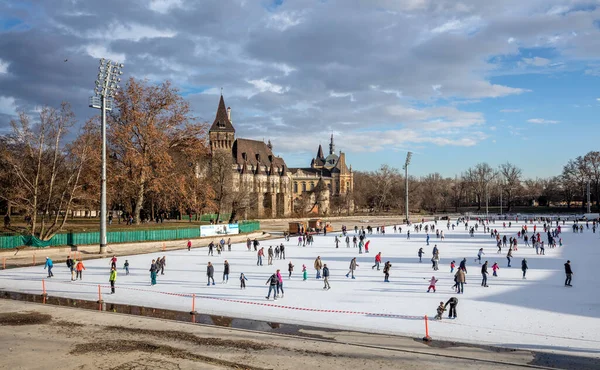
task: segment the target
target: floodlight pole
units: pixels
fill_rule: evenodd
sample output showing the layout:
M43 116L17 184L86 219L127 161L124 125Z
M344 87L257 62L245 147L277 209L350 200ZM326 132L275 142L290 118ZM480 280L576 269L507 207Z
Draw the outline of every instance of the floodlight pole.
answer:
M408 225L409 223L409 198L408 177L408 166L410 163L412 152L408 152L407 155L404 167L405 171L405 198L406 196L405 203L406 221Z
M89 106L101 110L101 134L102 138L101 161L101 186L100 209L100 244L99 253L102 254L106 253L107 241L106 233L107 233L106 223L107 215L107 197L106 154L107 150L106 125L106 112L112 109L112 100L116 90L120 87L116 84L122 80L118 76L122 74L121 68L123 68L123 64L116 63L102 58L100 61L98 79L96 80L95 95L90 98Z

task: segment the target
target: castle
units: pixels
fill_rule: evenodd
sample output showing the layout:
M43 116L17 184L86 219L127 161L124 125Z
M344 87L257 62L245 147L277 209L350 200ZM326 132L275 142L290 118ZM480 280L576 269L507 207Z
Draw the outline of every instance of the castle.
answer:
M222 94L221 95L215 119L209 130L209 138L212 162L211 167L214 172L217 156L224 158L231 172L228 178L232 192L241 193L248 196L254 216L259 218L272 217L289 217L295 212L318 212L322 214L328 214L330 210L330 201L336 197L350 194L353 189L353 171L346 166L344 153L335 154L332 134L329 149L329 155L325 158L321 145L309 168L289 168L283 158L274 155L271 141L265 142L235 137L235 130L231 118L231 108L226 108ZM300 201L304 197L303 207L307 208L299 211Z

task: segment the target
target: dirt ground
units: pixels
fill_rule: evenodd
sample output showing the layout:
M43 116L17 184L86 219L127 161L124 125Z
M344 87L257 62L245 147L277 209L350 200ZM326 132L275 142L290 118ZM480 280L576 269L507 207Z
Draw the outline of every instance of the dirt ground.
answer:
M438 348L407 338L354 333L313 331L306 333L317 338L287 336L208 326L188 324L156 319L13 301L0 299L0 369L100 369L104 370L181 369L326 369L330 370L391 369L491 369L526 368L534 356L526 351L498 351L464 347ZM319 340L319 336L339 342Z

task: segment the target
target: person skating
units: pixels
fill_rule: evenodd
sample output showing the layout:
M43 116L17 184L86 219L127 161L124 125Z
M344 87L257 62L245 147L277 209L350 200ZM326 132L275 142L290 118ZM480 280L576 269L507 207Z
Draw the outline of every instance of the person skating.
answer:
M164 275L164 271L166 264L166 256L163 256L160 260L160 267L161 275Z
M497 263L496 262L492 265L493 275L495 277L499 276L497 274L497 270L499 270L499 267Z
M422 260L422 257L424 254L423 248L420 248L418 252L419 261L421 264Z
M187 250L190 251L191 251L192 244L191 240L188 240L187 245Z
M443 300L437 308L437 313L435 317L435 319L440 320L442 320L443 312L447 310L446 309Z
M511 268L511 260L513 256L512 255L512 248L509 248L508 252L506 257L508 261L508 265L507 267Z
M50 278L54 276L52 272L53 264L53 260L48 257L46 257L46 262L44 266L45 271L47 268L48 272L48 278Z
M294 266L291 261L288 264L288 271L289 275L288 277L290 280L293 272Z
M262 266L262 258L264 255L264 247L262 247L257 253L257 266Z
M124 268L126 275L129 275L129 267L130 265L127 259L126 261L125 259Z
M280 259L285 259L285 247L283 243L281 243L280 246Z
M436 292L436 286L435 286L438 281L439 280L434 277L436 276L432 276L432 278L430 280L429 286L427 292L431 292L430 291L432 288L434 293Z
M372 267L373 270L376 266L378 271L380 270L381 256L381 252L380 252L376 255L375 259L375 263Z
M307 279L307 269L305 265L303 265L302 268L303 277L303 281L306 281Z
M245 289L246 287L246 283L244 283L248 280L245 276L244 273L241 273L240 276L240 289Z
M271 246L269 246L268 253L268 265L272 265L273 259L273 253L274 255L273 247Z
M116 267L111 267L111 270L109 280L111 288L111 294L114 294L115 292L115 285L117 276L117 272Z
M456 285L457 290L456 292L460 294L464 293L464 283L465 285L466 276L464 270L463 270L459 268L456 273L455 276Z
M475 261L479 263L481 266L481 259L482 255L485 255L484 251L483 253L483 248L480 248L477 255L477 259Z
M214 243L215 242L211 241L208 246L208 254L209 256L213 256L214 250L213 252L214 247Z
M75 261L71 258L70 254L66 260L66 264L70 271L71 275L71 281L74 281L75 279Z
M455 319L457 318L457 314L456 307L458 303L458 299L456 297L452 297L445 303L444 308L449 305L450 306L448 319L449 318L450 320L451 318Z
M316 279L320 279L321 277L321 270L323 265L321 259L319 255L314 262L314 267L316 271Z
M76 265L76 279L82 280L82 271L86 269L85 268L84 265L82 261L78 261Z
M451 271L449 272L454 273L455 265L455 261L453 261L455 260L451 261L450 265Z
M230 271L230 267L228 262L226 259L224 262L223 279L222 283L228 283L228 279Z
M488 273L487 269L488 265L488 260L487 262L486 260L481 269L482 279L482 281L481 286L486 287L488 287L487 282L487 277Z
M364 247L365 247L365 253L369 253L369 250L370 240L367 240Z
M325 290L329 290L330 288L329 280L330 272L328 266L327 268L327 264L324 264L323 267L323 277L324 285L323 289Z
M389 278L390 270L392 266L393 265L389 262L391 261L387 261L384 265L383 271L384 275L384 282L389 282Z
M277 269L276 274L278 280L277 285L277 297L279 297L283 298L284 296L283 281L282 276L279 269ZM280 293L281 291L281 295Z
M526 273L528 269L527 259L523 259L522 262L521 266L523 274L523 279L526 279Z
M571 267L570 260L569 260L564 264L566 277L565 284L565 286L572 287L571 282L572 277L573 273Z
M359 265L356 262L356 258L357 257L353 258L352 259L349 266L349 271L346 275L347 279L350 275L351 273L352 277L350 278L355 279L354 272Z
M231 238L228 238L227 245L228 252L231 252Z
M212 285L215 285L214 278L214 267L211 262L208 262L207 267L207 279L208 281L207 286L210 286L211 284L211 279L212 281Z
M116 270L117 264L117 258L114 254L110 261L110 266L112 270L113 266Z
M276 292L278 281L277 275L274 272L268 279L265 285L269 285L269 289L268 294L266 297L267 300L270 299L271 291L273 292L273 299L277 301Z
M154 260L153 259L149 270L150 272L151 282L151 286L156 285L157 271L158 271L157 268L156 261Z

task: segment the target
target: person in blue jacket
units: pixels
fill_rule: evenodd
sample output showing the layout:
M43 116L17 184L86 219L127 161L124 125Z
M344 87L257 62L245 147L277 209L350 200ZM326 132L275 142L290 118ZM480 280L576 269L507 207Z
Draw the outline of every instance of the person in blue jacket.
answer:
M48 268L48 278L50 278L54 276L52 272L53 265L53 261L48 257L46 257L46 262L44 266L44 269Z

